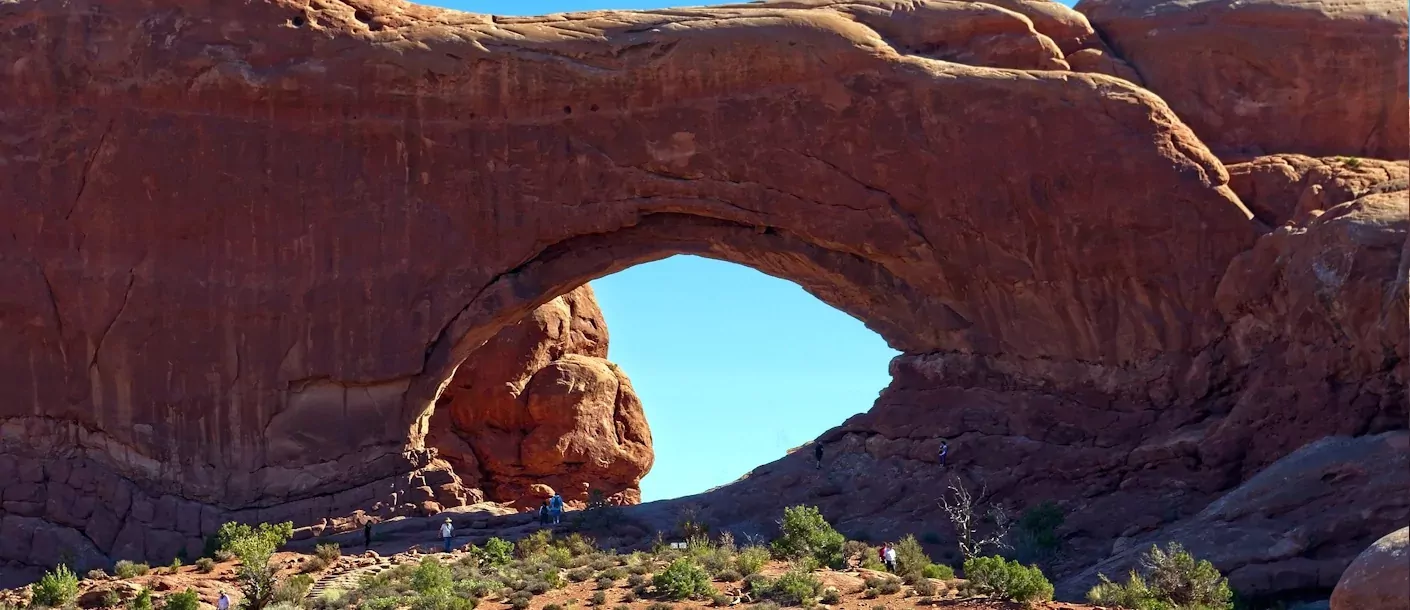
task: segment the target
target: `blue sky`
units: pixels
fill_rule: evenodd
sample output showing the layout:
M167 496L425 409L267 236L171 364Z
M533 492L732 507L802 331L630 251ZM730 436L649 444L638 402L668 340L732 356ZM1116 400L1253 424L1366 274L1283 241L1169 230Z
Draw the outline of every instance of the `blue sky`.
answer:
M858 321L812 297L796 285L738 265L688 256L679 256L629 269L592 282L610 329L610 356L630 377L644 405L655 443L656 464L641 486L646 501L690 495L734 480L754 467L776 459L856 413L867 410L889 380L887 365L896 352ZM425 3L468 11L506 15L530 15L600 9L640 9L709 4L713 2L663 2L659 0L440 0Z

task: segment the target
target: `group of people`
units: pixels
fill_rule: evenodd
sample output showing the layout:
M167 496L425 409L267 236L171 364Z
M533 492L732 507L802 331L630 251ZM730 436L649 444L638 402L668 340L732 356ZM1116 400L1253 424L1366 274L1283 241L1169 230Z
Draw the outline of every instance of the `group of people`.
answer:
M947 466L948 444L947 440L941 438L938 454L938 462L942 468ZM820 470L822 466L824 451L822 442L818 441L814 443L814 453L816 468Z
M890 543L886 543L877 549L879 557L889 572L896 573L897 563L897 552L894 546Z
M539 521L541 525L556 525L560 523L565 504L561 494L555 492L553 496L543 502L539 509ZM446 518L439 530L445 552L450 552L453 546L454 530L452 519ZM367 540L370 545L370 521L365 529Z

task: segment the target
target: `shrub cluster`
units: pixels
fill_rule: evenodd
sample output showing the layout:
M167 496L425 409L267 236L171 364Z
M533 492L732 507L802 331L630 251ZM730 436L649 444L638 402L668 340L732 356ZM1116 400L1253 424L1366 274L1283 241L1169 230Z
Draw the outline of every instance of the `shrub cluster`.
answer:
M32 605L37 606L59 608L69 606L77 599L78 591L78 580L76 576L66 565L60 564L55 569L44 574L41 578L32 588Z
M964 563L965 576L971 585L982 591L999 598L1020 602L1030 602L1051 600L1055 589L1036 566L1025 566L1015 561L1008 561L998 555L989 557L973 557Z
M845 544L845 537L834 529L823 517L817 507L801 506L786 508L780 524L781 536L773 542L774 554L784 559L797 560L805 558L811 558L821 565L836 568L843 567L843 551Z
M1101 583L1088 592L1088 600L1097 605L1135 610L1228 610L1233 608L1232 594L1227 581L1209 561L1195 559L1178 544L1171 542L1164 551L1155 545L1141 557L1142 574L1133 570L1125 584L1114 583L1104 575L1099 575Z
M652 585L657 593L669 599L680 600L691 598L703 598L713 594L714 590L710 583L710 578L706 571L689 558L681 558L675 560L663 571L652 578Z

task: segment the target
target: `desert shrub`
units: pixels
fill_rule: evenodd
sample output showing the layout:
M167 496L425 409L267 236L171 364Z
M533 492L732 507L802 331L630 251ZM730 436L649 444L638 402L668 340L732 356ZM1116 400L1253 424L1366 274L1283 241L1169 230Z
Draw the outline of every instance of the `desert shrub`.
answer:
M974 587L996 597L1019 602L1028 602L1052 600L1054 588L1036 566L1025 566L1015 561L1011 562L997 556L971 558L964 563L965 576Z
M533 598L526 593L517 593L509 597L508 602L510 606L516 610L522 610L527 609L531 604Z
M543 553L549 549L554 547L553 542L553 536L551 530L538 530L531 534L519 540L515 546L515 551L517 556L523 558L530 558Z
M427 557L422 559L411 576L411 588L415 591L423 594L440 589L448 589L453 581L450 569L434 557Z
M588 565L594 570L600 572L617 567L617 557L601 553L590 556L590 561Z
M590 600L594 607L603 607L606 603L606 593L602 589L594 592Z
M733 602L733 598L722 593L716 593L711 596L711 604L716 607L727 607Z
M942 580L951 580L955 578L954 570L949 565L932 563L924 568L922 575L926 578L930 578Z
M547 548L534 556L543 558L553 565L560 568L568 568L573 566L574 560L573 554L566 548L554 546Z
M593 576L593 570L589 567L584 567L576 568L568 571L566 575L568 580L575 583L580 582L584 582Z
M937 595L939 588L934 581L928 578L922 578L913 583L913 588L916 594L927 597Z
M597 589L602 590L612 589L616 582L611 578L604 576L597 578L596 583Z
M559 604L555 603L552 603L545 605L543 610L563 610L563 606Z
M768 550L759 546L749 546L740 550L735 558L735 566L739 573L746 576L757 574L768 561L771 555Z
M315 546L315 556L330 565L338 561L341 557L341 550L339 544L335 542L328 542L319 544Z
M78 580L76 576L66 565L60 564L51 571L45 573L37 583L32 586L32 606L41 606L55 608L61 608L69 606L78 598Z
M628 571L634 575L643 575L650 572L650 566L645 563L635 563L628 566Z
M646 583L646 577L642 574L632 574L628 577L627 582L628 586L635 588L641 586Z
M913 583L923 578L925 569L933 563L921 545L913 535L908 535L895 546L897 556L896 561L896 573L909 583Z
M875 555L875 549L865 542L857 540L848 540L844 543L843 552L844 559L848 561L856 560L860 564L866 557Z
M134 598L130 606L131 610L152 610L152 606L151 591L143 586Z
M884 578L877 588L881 594L888 595L899 593L902 588L902 580L894 577Z
M719 572L715 575L716 579L723 582L736 582L741 580L742 576L739 571L732 569L726 569Z
M879 589L874 587L867 587L864 591L863 596L867 599L874 599L879 597L880 593Z
M613 567L602 571L599 575L600 578L606 578L615 582L626 578L628 574L626 568L620 567Z
M875 571L885 571L886 567L874 550L873 548L873 552L869 553L862 558L860 567L864 569Z
M638 596L635 589L629 589L623 594L622 599L623 602L630 603L636 601Z
M430 593L419 595L410 603L411 610L473 610L477 602L457 596L447 589L439 589Z
M779 606L777 603L770 601L766 601L757 604L754 606L754 610L779 610Z
M313 578L305 574L300 574L289 578L277 585L271 598L271 603L286 603L298 605L307 595L314 583Z
M85 575L85 579L90 580L102 580L107 578L107 573L101 569L90 569Z
M194 589L188 588L181 592L167 595L163 602L162 610L199 610L200 605L198 593Z
M795 605L811 603L821 590L821 584L811 573L798 569L792 569L776 578L772 584L767 595L772 599L786 605Z
M555 588L551 582L544 578L540 578L527 581L522 589L533 595L541 595Z
M511 562L515 551L515 544L493 536L485 542L484 546L479 549L478 554L481 561L484 565L495 566L502 566Z
M663 602L654 602L647 606L647 610L672 610L675 608L674 604Z
M1058 551L1061 545L1061 540L1056 531L1063 524L1065 517L1061 508L1051 501L1045 501L1028 509L1020 516L1015 529L1016 539L1016 551L1021 559L1032 560L1051 556Z
M831 587L827 587L822 593L820 599L821 602L828 605L835 605L841 603L841 595L838 589Z
M773 580L761 574L756 573L745 577L744 582L744 589L756 597L766 595L771 589L773 585Z
M118 608L122 603L122 596L115 590L110 590L103 595L100 601L100 606L104 608Z
M1098 575L1102 582L1088 593L1088 598L1095 604L1138 610L1227 610L1233 608L1232 593L1226 580L1210 562L1196 559L1178 544L1171 542L1164 551L1155 545L1142 556L1140 562L1143 574L1132 571L1126 584L1113 583L1104 575Z
M114 566L114 574L121 579L128 579L148 574L151 568L145 563L137 563L127 560L118 560Z
M169 573L174 574L184 565L180 557L175 557L171 562L168 567Z
M202 557L195 562L195 566L198 572L203 573L209 573L213 571L215 564L212 558L206 557Z
M826 521L816 507L800 506L786 508L780 526L782 531L780 537L773 542L773 550L778 556L788 559L814 558L819 564L831 567L842 567L845 538Z
M652 578L652 585L658 593L670 599L677 600L702 597L713 593L713 588L710 584L710 577L703 569L688 558L682 558L674 561L663 571Z

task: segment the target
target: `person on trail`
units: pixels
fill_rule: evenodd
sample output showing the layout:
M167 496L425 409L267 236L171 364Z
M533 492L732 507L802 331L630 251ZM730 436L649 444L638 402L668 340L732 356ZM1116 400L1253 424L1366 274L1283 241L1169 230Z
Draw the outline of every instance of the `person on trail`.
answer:
M816 469L821 469L823 457L823 447L820 442L814 444L814 453L816 464Z
M887 544L884 553L884 562L889 572L895 573L897 566L897 553L893 545Z
M544 500L539 509L539 525L548 525L550 521L550 504L549 500Z
M555 492L549 501L549 507L551 519L553 524L556 525L560 523L562 513L564 509L564 503L563 499L559 493Z
M229 610L230 604L230 599L225 591L221 591L216 605L217 610Z
M939 462L942 467L946 467L947 456L948 452L948 443L946 440L942 439L940 443L939 456Z
M372 519L366 518L364 521L363 533L364 543L364 550L370 549L370 544L372 540Z
M444 551L448 553L452 550L453 527L451 518L447 518L442 525L440 529L440 534L444 544Z
M884 544L877 548L878 555L878 559L884 564L886 555L886 550L889 544Z

